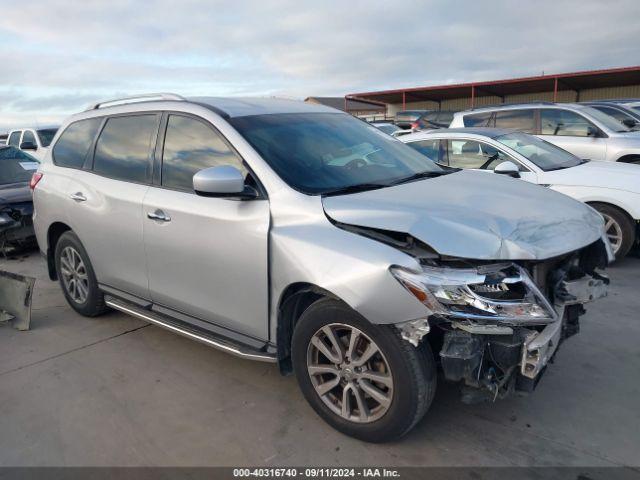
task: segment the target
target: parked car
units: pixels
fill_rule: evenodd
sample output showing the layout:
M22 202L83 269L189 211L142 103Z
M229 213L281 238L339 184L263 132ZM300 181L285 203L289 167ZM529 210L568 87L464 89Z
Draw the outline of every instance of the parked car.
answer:
M323 106L281 99L193 98L165 94L98 104L66 120L34 178L35 230L52 279L58 278L69 305L82 315L97 316L111 307L243 358L278 363L282 374L295 373L302 392L315 411L337 430L372 443L396 438L408 432L427 411L436 390L436 365L441 363L446 380L464 383L466 401L501 398L516 390L532 390L562 341L577 331L584 304L605 294L608 281L599 271L613 258L602 217L593 209L557 192L508 178L442 167L349 114Z
M12 250L35 245L35 236L32 219L33 206L29 183L38 166L37 160L29 155L11 146L0 146L0 255Z
M371 126L372 125L385 133L386 133L393 136L396 132L402 131L402 129L393 123L389 122L371 122Z
M611 116L619 121L630 130L640 130L640 111L628 107L624 105L612 102L607 102L597 101L595 102L582 102L582 104L589 106L606 114Z
M601 101L610 103L614 103L626 106L628 108L632 109L636 111L640 111L640 99L636 98L624 98L622 99L613 99L601 100Z
M8 135L8 139L7 144L28 152L34 157L41 161L44 158L49 146L57 131L58 127L48 127L46 128L24 128L11 130Z
M509 129L487 128L462 128L417 133L402 137L402 141L439 164L450 167L478 170L513 176L558 191L590 205L602 214L606 223L607 234L617 258L623 258L640 238L640 165L583 160L564 150L535 136Z
M411 129L415 131L431 129L448 128L453 119L454 111L446 111L438 110L428 112L420 116L415 122L411 124Z
M396 113L395 118L395 124L399 127L403 129L410 129L412 124L417 121L419 117L430 111L428 110L404 110Z
M0 134L0 145L6 145L8 137L8 134Z
M593 160L602 160L635 163L640 162L640 132L630 132L628 127L606 114L586 105L572 104L536 103L532 104L517 104L475 109L456 113L450 128L473 127L486 127L511 128L527 133L533 134L566 150L581 158Z

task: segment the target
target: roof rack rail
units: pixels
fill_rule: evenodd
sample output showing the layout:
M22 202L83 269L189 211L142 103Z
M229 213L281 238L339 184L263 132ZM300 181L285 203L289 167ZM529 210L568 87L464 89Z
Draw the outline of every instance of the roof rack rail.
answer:
M95 103L89 106L85 111L88 111L113 106L150 101L168 100L177 101L185 101L185 98L179 95L171 93L152 93L150 94L146 94L130 96Z
M506 103L488 104L490 105L475 106L469 110L476 110L488 108L507 107L516 106L539 105L555 105L556 103L548 101L544 101L540 101L520 102Z

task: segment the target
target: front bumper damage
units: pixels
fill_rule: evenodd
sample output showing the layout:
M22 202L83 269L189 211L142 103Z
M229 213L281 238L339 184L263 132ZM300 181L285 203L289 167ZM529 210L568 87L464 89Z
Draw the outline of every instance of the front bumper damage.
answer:
M517 391L527 393L534 389L563 342L579 332L579 317L585 313L584 304L606 296L609 279L595 269L606 265L606 256L592 256L599 249L592 247L562 258L527 266L530 276L553 309L553 319L539 322L495 321L480 320L471 316L463 318L459 315L431 315L428 320L419 320L419 329L411 321L398 326L404 338L415 345L427 330L432 348L438 355L444 376L447 381L460 383L462 387L462 400L467 403L499 399Z

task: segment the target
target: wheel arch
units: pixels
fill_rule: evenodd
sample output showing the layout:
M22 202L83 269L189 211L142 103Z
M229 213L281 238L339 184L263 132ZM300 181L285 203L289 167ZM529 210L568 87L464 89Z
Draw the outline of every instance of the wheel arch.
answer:
M278 304L277 316L276 337L278 362L280 371L284 375L290 375L293 371L291 360L291 343L294 329L297 322L305 310L313 303L323 298L332 298L342 301L341 299L331 292L311 283L299 282L292 284L285 288L280 297Z
M57 273L55 265L55 249L58 241L62 235L64 233L72 230L70 226L63 222L54 222L49 227L47 231L47 247L46 256L49 278L52 280L57 280Z
M584 202L595 209L595 205L602 205L614 208L614 209L618 210L626 216L632 223L636 223L636 221L630 213L623 207L615 203L609 201L601 200L592 200Z
M640 221L634 219L632 214L631 214L623 207L614 203L606 201L593 200L593 201L584 202L597 210L596 205L600 205L609 207L614 209L618 211L625 217L629 220L630 224L633 228L633 233L635 234L635 238L632 239L631 245L637 244L640 240Z
M640 154L627 154L619 157L616 161L616 162L629 163L636 163L640 162Z

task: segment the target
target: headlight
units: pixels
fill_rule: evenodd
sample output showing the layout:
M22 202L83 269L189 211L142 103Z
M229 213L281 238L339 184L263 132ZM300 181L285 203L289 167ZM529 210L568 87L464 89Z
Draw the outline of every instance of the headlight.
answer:
M402 285L435 314L452 317L486 320L524 324L536 324L551 323L557 319L556 312L525 270L513 263L486 265L473 268L424 267L420 273L399 267L391 267L390 271Z

